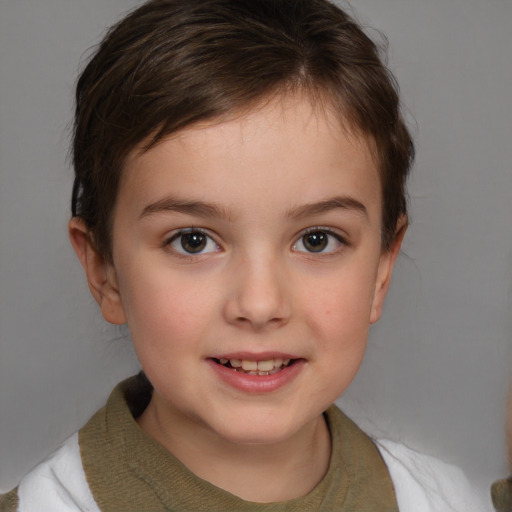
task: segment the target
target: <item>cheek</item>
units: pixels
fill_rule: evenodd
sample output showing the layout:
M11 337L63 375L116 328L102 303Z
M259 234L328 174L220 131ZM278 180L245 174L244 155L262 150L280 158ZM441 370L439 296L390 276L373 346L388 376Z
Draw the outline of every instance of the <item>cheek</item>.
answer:
M308 328L316 340L315 360L324 377L319 381L318 399L328 398L335 401L347 388L359 369L365 352L369 331L374 282L372 268L367 267L359 272L354 272L354 266L351 272L339 272L334 279L326 280L316 287L314 292L302 295L303 317L307 318Z
M368 332L370 321L370 316L373 294L372 278L365 278L364 274L361 279L355 279L352 273L346 276L340 275L338 279L331 279L316 287L314 291L305 293L303 297L303 307L309 311L308 316L309 320L317 331L324 332L328 341L335 344L337 340L343 339L345 343L358 342L361 336Z
M175 275L165 279L165 274L148 272L143 274L139 273L135 279L125 280L130 283L130 287L121 287L121 294L133 342L137 351L150 349L158 351L164 357L166 352L176 354L186 350L190 351L202 334L211 324L211 318L215 310L216 298L210 293L204 283L199 282Z
M366 348L369 331L369 305L368 294L363 297L359 294L351 294L345 289L333 289L329 299L318 300L315 313L311 320L310 328L317 333L316 361L322 369L323 379L319 382L318 399L324 401L326 397L332 402L345 392L360 368Z

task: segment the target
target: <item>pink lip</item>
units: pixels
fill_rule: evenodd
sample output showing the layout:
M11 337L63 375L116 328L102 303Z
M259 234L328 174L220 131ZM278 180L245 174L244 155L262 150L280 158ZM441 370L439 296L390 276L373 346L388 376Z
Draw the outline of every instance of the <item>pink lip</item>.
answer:
M264 394L276 391L289 383L297 377L303 369L306 362L304 359L297 359L289 366L284 368L280 371L271 375L250 375L227 368L215 362L214 359L207 359L207 362L215 373L223 382L240 391L253 394ZM282 354L270 356L267 354L252 354L249 358L247 353L241 358L242 353L228 354L223 358L230 359L240 359L263 360L274 358L281 358ZM284 360L289 357L283 357ZM288 356L284 353L283 356Z

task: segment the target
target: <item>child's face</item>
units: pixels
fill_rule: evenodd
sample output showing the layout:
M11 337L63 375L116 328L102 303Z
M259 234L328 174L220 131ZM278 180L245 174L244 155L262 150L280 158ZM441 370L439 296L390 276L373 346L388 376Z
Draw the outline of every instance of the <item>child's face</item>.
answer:
M113 267L107 270L108 288L99 299L107 319L117 323L128 322L138 359L156 391L151 405L163 416L177 415L231 442L270 443L286 439L315 420L346 389L360 367L370 324L379 318L397 248L381 252L381 191L378 171L365 141L342 131L333 114L312 107L302 96L274 101L258 110L230 121L187 129L144 153L133 152L126 163L114 213L113 230ZM259 361L262 376L235 370L224 360L253 369ZM289 366L278 366L290 358Z

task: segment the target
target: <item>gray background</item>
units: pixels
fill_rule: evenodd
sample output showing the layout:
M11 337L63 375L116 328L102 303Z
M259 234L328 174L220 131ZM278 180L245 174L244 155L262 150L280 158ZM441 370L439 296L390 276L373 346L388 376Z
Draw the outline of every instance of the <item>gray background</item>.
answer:
M390 65L398 77L418 148L417 161L409 187L412 222L381 322L372 331L367 357L355 382L340 403L368 429L463 466L471 478L483 486L506 473L503 433L504 407L509 372L512 325L512 30L512 1L505 0L353 0L353 7L360 21L384 32L389 38ZM66 226L72 173L66 160L74 80L87 48L98 42L106 27L138 2L131 0L0 0L0 490L16 485L18 478L86 421L103 403L114 384L138 368L124 332L106 325L89 294L82 273L67 240Z

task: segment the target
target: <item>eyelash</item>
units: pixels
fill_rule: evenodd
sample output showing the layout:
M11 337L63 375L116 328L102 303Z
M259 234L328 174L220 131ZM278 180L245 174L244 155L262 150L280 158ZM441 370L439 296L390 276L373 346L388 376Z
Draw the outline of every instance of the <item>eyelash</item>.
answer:
M204 229L191 227L190 228L182 229L176 232L166 239L163 245L173 251L173 253L182 258L188 259L207 254L218 252L220 248L216 241ZM199 235L205 238L205 246L198 252L187 251L184 246L186 235ZM212 244L216 245L215 246L214 250L209 250L205 253L203 249ZM173 243L178 242L179 241L183 252L175 247L173 247Z
M338 253L343 247L347 247L350 245L346 238L329 228L320 226L317 226L305 229L291 248L296 251L310 255L321 255L325 256ZM318 251L308 250L297 250L296 247L300 242L305 247L305 238L314 234L321 234L327 236L327 246ZM342 247L334 248L333 250L325 251L325 248L331 244L332 238Z
M192 259L198 256L219 252L221 249L219 245L204 229L191 227L185 229L181 229L173 234L165 240L163 246L170 249L175 254L179 257L187 259ZM336 232L329 228L318 226L305 229L292 245L292 250L296 252L311 255L321 255L325 256L338 253L341 249L337 248L327 251L324 250L332 244L332 239L342 247L346 247L350 245L346 239ZM188 235L198 235L204 238L204 247L197 246L201 249L197 252L189 251L184 247L184 243L187 243L184 237ZM317 251L307 249L305 239L310 236L315 234L321 235L317 240L321 244L324 239L326 244ZM175 248L173 244L179 241L182 249ZM307 250L298 250L297 247L299 243ZM211 246L208 251L204 252L204 249L209 247L212 243L216 246L212 249ZM311 246L311 239L309 243Z

